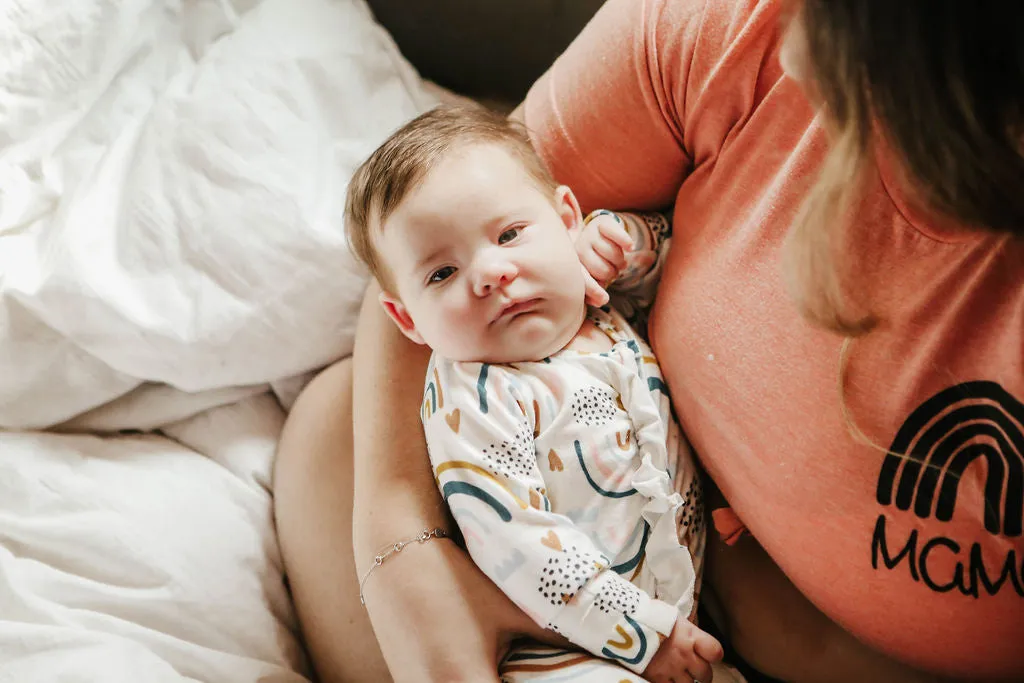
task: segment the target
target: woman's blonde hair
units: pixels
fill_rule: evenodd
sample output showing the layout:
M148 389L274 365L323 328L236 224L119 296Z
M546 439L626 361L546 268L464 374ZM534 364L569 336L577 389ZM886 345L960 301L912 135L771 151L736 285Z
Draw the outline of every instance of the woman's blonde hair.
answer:
M1024 236L1024 41L1024 3L991 0L796 0L790 15L801 24L814 96L820 100L831 135L831 146L819 178L792 227L785 249L790 288L806 318L815 324L854 337L867 333L876 322L868 303L844 285L849 273L858 266L844 259L846 230L860 195L863 179L882 137L923 206L969 226Z

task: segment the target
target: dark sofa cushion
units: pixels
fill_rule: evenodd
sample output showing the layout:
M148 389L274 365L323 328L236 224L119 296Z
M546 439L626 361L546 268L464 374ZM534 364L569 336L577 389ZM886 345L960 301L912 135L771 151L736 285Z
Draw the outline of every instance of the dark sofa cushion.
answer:
M404 54L425 77L458 92L472 96L518 102L532 83L566 47L601 5L604 0L367 0L379 22L388 29Z

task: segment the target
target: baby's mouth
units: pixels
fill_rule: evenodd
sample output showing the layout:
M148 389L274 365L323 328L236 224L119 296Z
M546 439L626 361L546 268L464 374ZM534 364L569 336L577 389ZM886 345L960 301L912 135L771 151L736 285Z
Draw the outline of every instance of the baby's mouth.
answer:
M495 322L503 319L510 320L524 313L530 312L540 302L540 298L530 298L528 299L512 300L504 305L495 318Z

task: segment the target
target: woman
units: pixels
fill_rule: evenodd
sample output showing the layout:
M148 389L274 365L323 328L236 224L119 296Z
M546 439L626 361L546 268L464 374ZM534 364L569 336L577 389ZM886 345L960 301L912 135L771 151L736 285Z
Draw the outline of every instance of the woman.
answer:
M764 0L610 0L555 66L535 85L521 110L536 146L559 180L575 188L585 207L657 209L674 204L675 235L652 318L651 336L667 377L675 409L714 485L709 503L721 523L749 529L732 547L710 532L705 605L736 655L764 674L791 681L1021 680L1024 660L1018 651L1024 619L1022 510L1024 506L1024 156L1024 5L991 1ZM501 648L516 634L544 635L497 592L450 541L426 542L378 566L364 586L372 626L357 602L358 582L380 548L447 522L431 479L417 418L426 354L403 342L371 303L362 317L354 362L329 369L309 387L290 417L279 455L276 490L282 547L311 654L324 680L385 680L384 657L395 680L492 680ZM353 475L355 562L348 546Z

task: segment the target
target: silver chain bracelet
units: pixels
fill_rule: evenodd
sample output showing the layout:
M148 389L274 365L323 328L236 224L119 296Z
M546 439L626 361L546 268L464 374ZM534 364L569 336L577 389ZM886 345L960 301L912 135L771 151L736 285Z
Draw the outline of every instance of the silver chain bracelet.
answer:
M360 581L359 590L360 603L365 606L363 590L366 581L372 572L394 554L399 553L407 546L413 543L423 544L434 538L449 538L449 534L440 528L431 529L425 528L418 536L394 543L393 545L387 546L374 557L373 563L365 573Z

